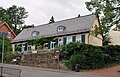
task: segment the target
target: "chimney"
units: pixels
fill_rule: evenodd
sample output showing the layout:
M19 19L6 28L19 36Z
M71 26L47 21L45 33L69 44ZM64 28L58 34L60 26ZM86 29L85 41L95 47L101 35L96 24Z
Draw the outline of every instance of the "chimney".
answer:
M54 22L54 17L52 16L49 22L50 23L54 23L55 21Z
M80 18L80 14L78 14L78 18Z

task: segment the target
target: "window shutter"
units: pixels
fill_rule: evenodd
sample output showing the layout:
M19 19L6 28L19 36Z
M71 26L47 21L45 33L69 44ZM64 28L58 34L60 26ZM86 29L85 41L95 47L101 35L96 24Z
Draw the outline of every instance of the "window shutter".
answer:
M65 36L63 39L63 45L66 45L67 39Z
M27 43L25 43L25 46L24 50L27 51Z
M72 42L76 42L76 36L72 36Z
M58 46L58 39L56 37L55 41L55 45Z
M50 46L51 42L50 38L48 38L48 49L50 49Z
M82 43L85 43L85 35L81 35L81 37L82 39L81 38Z

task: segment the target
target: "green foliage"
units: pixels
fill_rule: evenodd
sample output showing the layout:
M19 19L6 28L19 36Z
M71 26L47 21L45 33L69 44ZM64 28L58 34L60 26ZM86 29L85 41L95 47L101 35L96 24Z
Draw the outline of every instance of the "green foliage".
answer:
M27 40L27 43L30 45L34 45L36 41L35 40L35 39L31 40Z
M120 46L116 45L111 45L107 46L104 46L103 48L105 52L104 53L109 55L110 56L110 60L109 63L114 63L112 62L117 63L119 63L120 61Z
M106 39L106 34L110 31L111 27L117 25L115 26L119 26L120 24L120 20L119 22L120 18L120 9L119 4L120 6L119 1L120 0L92 0L88 2L86 2L86 6L88 10L94 13L95 11L96 16L99 18L100 22L100 26L97 30L96 29L94 33L97 34L101 34L103 38L103 46L105 42L106 45L106 41L109 41L104 39Z
M80 64L80 68L83 69L92 69L101 68L114 63L120 63L120 46L111 46L113 45L101 47L89 45L87 44L73 43L69 43L71 44L68 44L62 48L61 54L64 60L65 60L65 64L69 69L74 70L75 64L78 63Z
M68 44L62 47L62 52L61 50L62 53L61 54L64 58L65 59L67 60L70 59L70 58L74 53L79 51L80 50L79 43L72 43Z
M40 45L35 48L37 49L42 49L42 46Z
M12 50L10 43L10 40L6 39L4 41L4 51L6 52ZM2 43L3 41L1 37L0 38L0 51L2 51Z
M17 52L21 52L21 49L22 45L21 44L19 45L15 45L15 51Z
M4 60L5 62L10 61L11 58L9 57L12 57L12 53L10 51L12 50L10 42L10 40L6 39L4 41ZM2 50L2 41L3 41L1 37L0 38L0 62L1 60L2 52L1 54Z
M29 40L26 42L30 45L35 45L37 49L37 46L39 49L39 47L42 48L43 48L44 43L48 42L47 41L47 39L46 38L42 36L43 37L36 38L38 39ZM42 47L40 47L40 46L41 46Z
M12 63L12 60L18 57L21 57L22 53L20 53L9 51L10 52L5 52L4 55L4 63Z
M16 33L18 33L22 28L22 23L23 25L25 21L23 20L29 16L27 14L29 13L27 12L26 11L24 7L19 7L15 5L13 5L13 6L5 9L1 7L0 8L0 21L4 21L7 22L14 31ZM18 28L18 29L17 30L17 28Z
M35 38L35 42L36 46L40 46L39 45L43 46L44 43L47 42L47 38L46 40L45 37L42 36L40 37L36 39Z

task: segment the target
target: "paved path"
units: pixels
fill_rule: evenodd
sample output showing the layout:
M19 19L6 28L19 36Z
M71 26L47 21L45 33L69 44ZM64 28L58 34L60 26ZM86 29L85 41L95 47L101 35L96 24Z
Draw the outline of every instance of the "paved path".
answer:
M12 65L4 64L0 64L0 66L4 66L14 68L18 68L22 70L22 72L21 77L118 77L120 76L116 76L104 75L95 75L81 72L67 71L63 70L51 69L44 68L30 67L26 66Z
M120 65L116 66L115 66L102 69L96 70L88 71L88 73L93 74L97 74L108 75L119 76L120 77Z

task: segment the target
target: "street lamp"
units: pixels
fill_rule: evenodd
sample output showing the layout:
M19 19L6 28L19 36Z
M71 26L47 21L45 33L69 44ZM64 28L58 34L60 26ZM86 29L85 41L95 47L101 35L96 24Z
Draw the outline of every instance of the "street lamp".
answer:
M0 32L0 34L2 37L2 63L4 63L4 40L8 33L4 32Z

